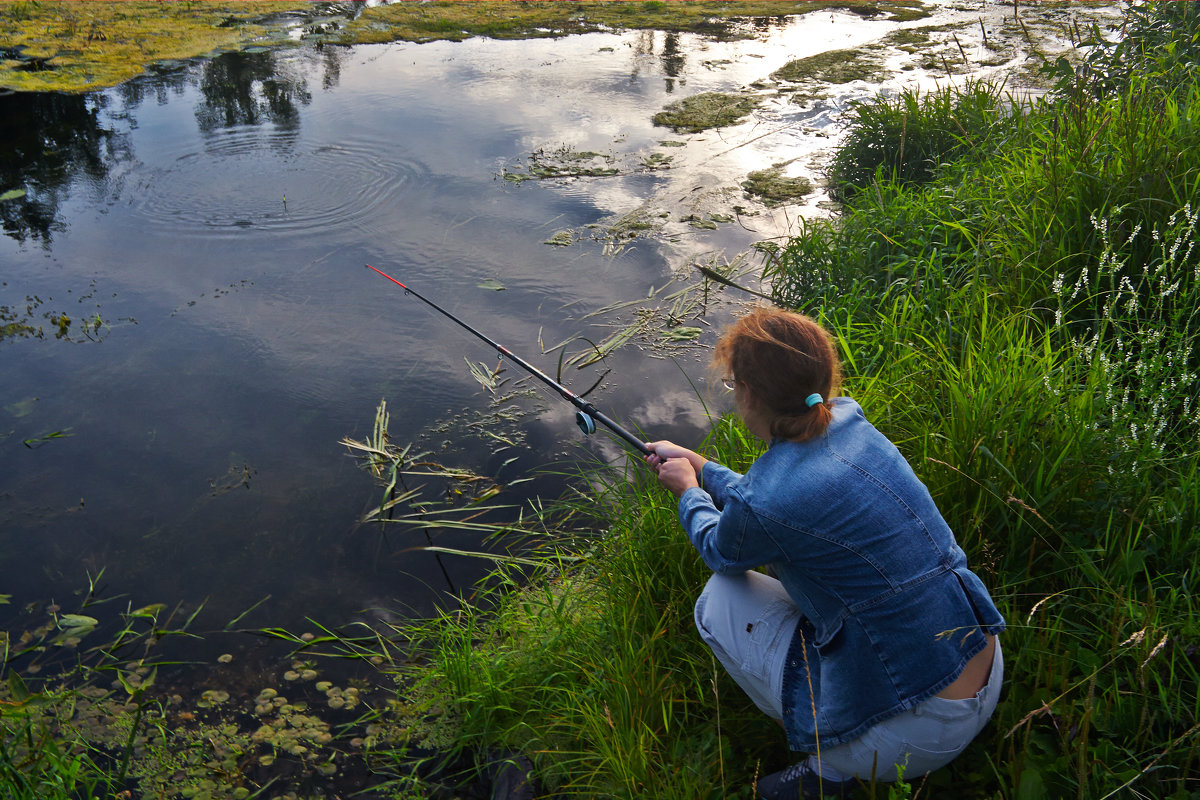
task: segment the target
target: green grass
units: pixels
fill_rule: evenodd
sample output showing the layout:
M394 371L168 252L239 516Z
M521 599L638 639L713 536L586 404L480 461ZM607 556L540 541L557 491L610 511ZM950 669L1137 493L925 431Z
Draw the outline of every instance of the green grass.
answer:
M993 722L959 759L911 786L923 796L967 798L1195 798L1200 746L1200 624L1195 593L1200 507L1198 380L1200 361L1200 229L1198 212L1200 74L1164 45L1136 71L1109 70L1095 60L1046 100L1017 109L994 87L980 86L859 106L836 162L846 204L836 221L810 222L792 241L760 247L777 302L816 314L835 332L846 361L846 390L907 456L929 488L1008 620L1005 691ZM475 602L405 632L428 660L399 672L405 737L394 739L390 757L402 763L422 741L476 762L498 748L529 754L550 794L595 797L751 797L754 777L789 763L779 733L724 676L691 628L691 605L707 574L679 529L672 500L636 465L626 475L591 471L585 488L541 520L552 531L593 518L599 537L558 539L533 574L502 574ZM720 420L703 448L735 469L751 462L758 449L736 421ZM1151 13L1126 28L1128 47L1164 34ZM864 787L862 797L902 797L906 787ZM1174 35L1190 42L1197 29L1176 22Z
M881 97L855 103L850 110L847 138L838 149L829 169L829 182L832 196L839 199L848 198L881 180L908 185L928 183L941 165L968 153L975 158L1004 144L1017 119L1012 98L1005 98L1001 87L979 82L969 82L964 87L939 89L923 95L918 90L905 88L896 98Z

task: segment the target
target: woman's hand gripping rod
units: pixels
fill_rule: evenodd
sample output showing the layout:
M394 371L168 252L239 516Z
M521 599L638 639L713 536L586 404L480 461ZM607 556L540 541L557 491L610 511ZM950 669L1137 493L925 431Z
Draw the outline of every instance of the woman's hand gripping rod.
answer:
M585 434L593 433L596 429L595 422L599 422L644 455L650 455L652 451L647 444L596 408L593 404L585 400L538 369L448 311L424 297L414 290L387 274L368 264L367 268L383 276L432 308L450 319L492 347L503 357L507 358L553 389L563 398L576 407L576 423Z

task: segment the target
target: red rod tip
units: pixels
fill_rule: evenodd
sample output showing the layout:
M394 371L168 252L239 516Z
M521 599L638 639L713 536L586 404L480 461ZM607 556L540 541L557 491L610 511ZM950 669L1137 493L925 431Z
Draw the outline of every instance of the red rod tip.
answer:
M371 265L367 263L366 267L372 270L396 284L407 290L409 288L399 281L394 278Z

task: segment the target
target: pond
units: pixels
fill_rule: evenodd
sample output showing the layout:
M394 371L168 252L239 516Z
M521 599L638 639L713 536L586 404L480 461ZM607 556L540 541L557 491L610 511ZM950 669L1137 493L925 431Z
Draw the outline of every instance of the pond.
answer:
M423 534L359 523L380 500L380 489L340 440L369 437L379 400L387 400L392 436L441 464L523 483L504 493L506 503L555 494L562 484L540 470L619 461L626 451L609 436L581 437L569 405L534 386L498 404L475 375L497 367L494 351L363 266L377 265L580 392L599 382L590 400L645 437L697 442L728 401L705 383L704 351L732 307L753 297L704 285L696 264L737 271L751 285L759 262L743 255L754 242L786 234L800 217L822 213L819 192L793 205L769 207L744 194L740 185L750 171L789 161L789 172L817 177L819 161L837 138L832 124L848 100L879 89L859 80L827 98L802 103L772 92L746 121L722 129L680 134L651 122L667 103L702 92L744 90L794 58L875 41L897 24L826 12L761 25L735 40L656 32L603 33L556 39L260 50L167 65L111 90L84 95L0 96L0 298L6 335L0 342L0 586L19 600L70 602L91 576L132 603L205 604L210 625L219 625L257 604L242 624L295 626L308 617L335 624L371 609L419 615L485 574L487 561L419 552ZM580 369L563 361L631 326L639 326L629 344ZM479 536L451 530L436 533L438 546L478 551Z

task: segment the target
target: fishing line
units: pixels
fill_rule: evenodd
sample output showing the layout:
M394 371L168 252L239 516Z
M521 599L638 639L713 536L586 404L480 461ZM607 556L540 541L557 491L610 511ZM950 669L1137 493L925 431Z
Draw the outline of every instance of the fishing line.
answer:
M427 305L453 321L496 350L502 358L507 358L554 390L564 399L576 407L576 423L585 435L595 433L597 421L644 455L650 455L651 451L647 444L587 401L543 372L453 314L386 273L368 264L367 268L388 279Z

